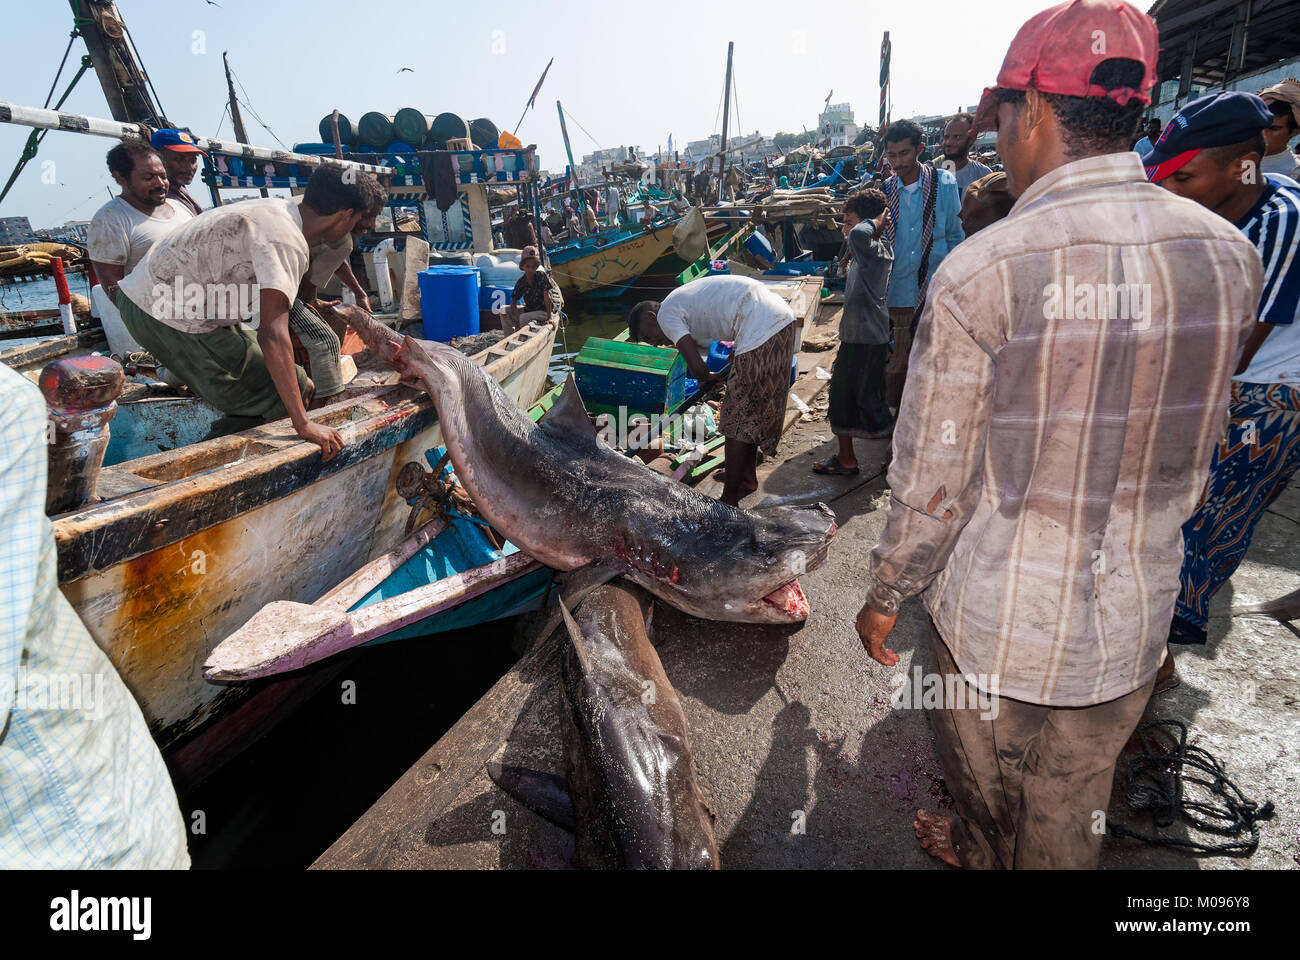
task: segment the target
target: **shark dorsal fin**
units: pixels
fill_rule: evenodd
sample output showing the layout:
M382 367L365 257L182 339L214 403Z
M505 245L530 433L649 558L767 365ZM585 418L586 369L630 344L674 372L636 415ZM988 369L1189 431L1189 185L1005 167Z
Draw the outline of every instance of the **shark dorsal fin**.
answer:
M539 421L539 426L549 432L566 435L586 443L595 444L596 434L588 415L572 373L570 373L560 395Z

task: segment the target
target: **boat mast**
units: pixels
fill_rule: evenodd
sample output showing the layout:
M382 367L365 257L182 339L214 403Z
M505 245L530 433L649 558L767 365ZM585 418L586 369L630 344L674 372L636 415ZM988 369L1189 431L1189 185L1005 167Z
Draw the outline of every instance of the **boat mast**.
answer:
M732 65L734 41L728 43L728 51L725 84L721 141L719 157L719 182L718 186L719 200L721 200L722 180L726 165L726 152L728 135L729 115L729 108L731 99Z
M97 0L70 0L75 27L84 40L114 120L131 123L145 122L155 128L169 126L150 93L148 79L133 54L126 29L114 3Z
M572 192L576 193L579 209L585 212L585 202L581 191L577 190L577 171L572 152L561 102L557 100L557 108L571 176Z
M229 105L237 141L243 144L247 144L248 140L239 109L229 65L227 52L223 50L223 62L228 89ZM260 189L260 196L264 198L269 196L268 190L264 187Z

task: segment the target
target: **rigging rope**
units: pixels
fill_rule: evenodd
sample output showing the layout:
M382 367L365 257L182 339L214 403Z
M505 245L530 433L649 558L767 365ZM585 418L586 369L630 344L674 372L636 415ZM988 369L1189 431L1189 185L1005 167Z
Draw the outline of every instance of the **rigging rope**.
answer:
M244 95L244 99L238 101L248 109L260 125L286 150L290 149L274 132L262 119L255 109L251 105L250 99L240 79L232 68L231 72L235 80L239 85L241 91Z
M150 79L144 71L142 59L131 35L129 29L123 21L119 21L130 49L132 56L126 63L133 75L133 79L137 86L147 86L153 97L153 103L157 105L157 111L153 110L151 104L150 111L153 118L155 128L164 127L165 111L162 106L160 98Z
M1140 726L1136 734L1144 753L1129 760L1126 772L1126 798L1131 810L1149 814L1158 829L1170 828L1178 821L1198 831L1227 839L1220 842L1204 842L1196 839L1142 834L1118 824L1107 824L1111 835L1202 853L1240 856L1253 854L1259 842L1259 822L1271 819L1275 813L1271 800L1260 805L1248 799L1227 775L1223 764L1206 750L1187 744L1187 727L1179 721L1156 718ZM1187 796L1189 785L1198 792L1195 798ZM1207 774L1208 780L1190 774Z
M565 115L567 119L573 120L580 130L586 134L592 141L598 150L603 148L601 144L588 132L571 112L572 111L565 110Z

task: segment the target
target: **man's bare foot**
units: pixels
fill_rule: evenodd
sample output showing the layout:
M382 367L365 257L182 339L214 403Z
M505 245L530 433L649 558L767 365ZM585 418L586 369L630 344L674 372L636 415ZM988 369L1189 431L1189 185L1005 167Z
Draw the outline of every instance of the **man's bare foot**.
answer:
M756 491L759 487L756 477L748 482L741 484L741 491L745 493L750 493ZM726 483L726 469L725 467L713 473L713 478L719 482Z
M959 869L961 865L951 844L951 827L953 818L949 816L931 815L922 810L917 810L917 819L913 824L916 835L920 840L922 846L932 856Z

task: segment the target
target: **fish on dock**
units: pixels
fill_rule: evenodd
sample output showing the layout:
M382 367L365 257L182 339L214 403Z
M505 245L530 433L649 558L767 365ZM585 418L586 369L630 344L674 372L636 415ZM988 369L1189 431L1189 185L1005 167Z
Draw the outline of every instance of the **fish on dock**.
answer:
M488 522L531 556L557 571L581 571L582 591L622 575L681 611L705 619L754 623L790 623L805 620L811 610L797 578L822 564L837 527L833 512L823 504L745 510L731 507L648 469L599 441L571 375L560 397L537 425L505 397L499 386L459 352L443 344L400 337L357 306L335 308L378 358L397 368L405 382L422 385L437 408L444 441L458 476Z
M489 776L506 792L543 817L575 833L574 864L583 869L717 869L719 860L711 813L697 783L681 703L664 672L647 630L654 600L633 585L607 584L591 592L572 615L562 607L569 638L561 655L563 737L566 772L565 780L517 767L488 763Z

